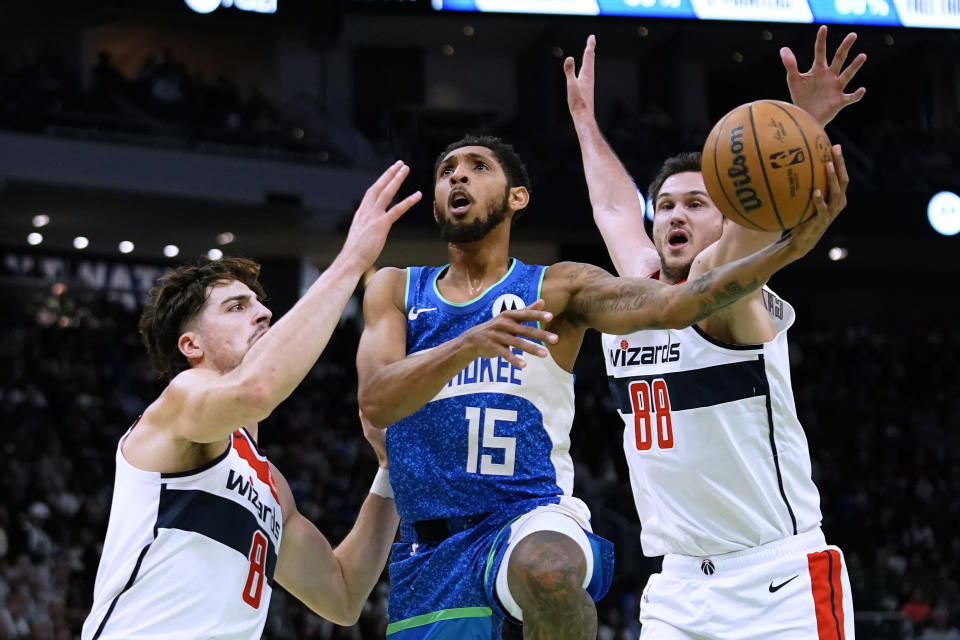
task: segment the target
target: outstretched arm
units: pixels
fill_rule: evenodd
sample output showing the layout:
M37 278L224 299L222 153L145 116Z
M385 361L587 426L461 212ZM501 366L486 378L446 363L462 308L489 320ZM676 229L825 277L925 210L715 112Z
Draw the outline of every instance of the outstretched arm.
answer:
M547 350L538 343L523 338L553 343L557 340L555 334L522 323L538 322L545 325L553 316L543 310L543 302L539 301L524 309L504 312L448 341L426 351L406 355L406 313L403 295L405 288L404 270L388 268L377 273L368 285L364 299L365 326L357 352L358 402L362 412L374 427L382 429L411 414L427 403L460 371L477 358L501 358L520 369L526 365L519 351L542 357L547 355Z
M601 132L595 117L594 102L595 36L591 35L587 40L579 73L575 72L576 65L572 56L564 60L568 106L578 137L593 215L618 273L623 276L646 277L660 268L659 256L644 227L641 197L633 181Z
M698 322L760 288L774 272L803 256L813 248L845 205L847 200L832 162L827 164L831 200L829 205L818 190L814 195L816 215L796 227L774 243L749 256L711 270L694 277L692 268L690 280L681 285L671 286L647 279L613 277L597 267L572 263L563 263L550 268L550 293L558 296L558 290L565 290L569 298L559 304L567 321L609 333L621 334L648 328L681 328Z
M410 170L398 160L367 191L354 217L342 249L329 267L298 302L251 347L237 367L223 375L200 368L190 369L178 375L151 408L153 421L167 425L180 437L192 442L208 443L223 439L240 426L257 422L268 416L278 404L294 390L321 354L361 276L380 254L392 224L421 198L418 191L394 205L390 204Z
M275 575L277 582L318 614L338 624L352 626L358 619L364 605L383 570L400 520L393 500L373 493L369 494L361 507L355 525L335 550L314 525L297 511L288 484L274 468L273 472L282 502L283 514L291 514L285 518L282 540ZM364 433L376 451L381 468L386 470L387 463L383 431L373 429L360 414Z
M792 102L813 115L824 126L828 123L844 108L859 101L867 90L862 86L852 93L844 93L845 88L865 62L867 57L865 53L858 54L849 65L843 67L857 36L855 32L848 33L837 49L829 66L827 62L827 26L820 27L817 33L814 49L814 59L811 67L805 74L799 71L796 57L789 47L780 48L781 60L787 72L786 78Z

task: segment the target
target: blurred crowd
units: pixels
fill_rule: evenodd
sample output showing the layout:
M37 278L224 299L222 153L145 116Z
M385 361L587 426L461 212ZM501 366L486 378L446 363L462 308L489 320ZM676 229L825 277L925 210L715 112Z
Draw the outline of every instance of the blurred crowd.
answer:
M841 327L834 330L803 330L802 323L792 334L794 384L798 407L809 438L828 538L844 549L849 566L861 635L871 638L960 639L960 503L952 499L960 485L960 415L957 398L960 336L931 327L904 338L902 331L875 327ZM0 639L65 640L75 639L90 607L95 574L110 505L117 440L159 390L136 334L136 314L96 293L59 288L52 290L6 284L0 314L0 414L4 467L0 508ZM356 414L354 356L358 336L355 325L344 323L306 381L261 427L261 444L286 475L301 510L335 545L349 530L376 468L376 460L361 433ZM593 508L595 529L617 544L617 575L609 595L599 604L601 640L637 638L637 595L657 560L642 558L637 523L621 452L621 426L609 400L598 341L588 341L577 367L577 415L573 433L577 493ZM356 626L347 629L325 622L281 590L275 591L264 639L283 640L383 638L387 582L384 576ZM516 628L509 628L504 637L519 637Z
M538 202L547 207L581 197L570 182L570 159L580 156L567 113L556 105L520 105L517 113L510 115L467 105L435 111L421 104L402 103L385 106L375 125L360 133L348 114L330 114L319 104L280 104L262 88L224 75L209 78L195 71L169 47L146 56L134 73L122 73L108 50L99 51L89 67L81 70L51 50L32 54L0 50L0 128L64 136L104 138L117 141L216 152L265 154L295 161L348 164L376 153L403 158L415 166L430 167L438 150L465 133L494 130L514 144L530 164L538 169L534 186L551 183L551 189L538 192ZM960 104L950 100L925 96L911 108L901 105L897 113L879 121L875 105L899 103L898 85L872 85L870 102L852 108L831 124L829 132L834 142L842 143L851 180L850 194L869 195L895 184L906 190L926 195L950 185L960 160ZM597 114L608 138L634 176L654 176L662 159L683 150L699 150L713 119L734 104L726 93L716 95L702 122L679 121L667 96L652 95L640 105L612 104ZM912 74L911 59L898 60L885 72L896 76ZM781 76L780 62L773 57L756 72L771 78ZM561 86L546 82L540 89L563 95ZM754 97L746 87L733 97ZM784 89L772 98L788 99Z
M120 72L108 51L101 51L90 68L81 74L62 57L50 51L35 55L0 51L0 128L72 137L95 138L178 148L192 148L207 151L280 155L304 162L344 162L343 158L324 130L287 120L261 88L254 85L242 87L224 74L210 79L192 71L168 48L146 57L131 78Z

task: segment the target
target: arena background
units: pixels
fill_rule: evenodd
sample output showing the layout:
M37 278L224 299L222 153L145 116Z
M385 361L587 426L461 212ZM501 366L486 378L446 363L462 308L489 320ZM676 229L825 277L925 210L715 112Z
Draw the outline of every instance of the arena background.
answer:
M424 0L280 1L275 15L248 11L254 0L200 16L178 0L0 3L0 413L4 467L0 482L0 638L76 638L87 611L110 502L116 440L158 391L135 330L139 304L154 278L166 268L214 250L259 259L276 318L338 250L347 221L367 185L391 161L402 158L414 168L408 187L429 191L432 162L439 149L466 132L494 132L513 142L534 175L532 207L515 229L514 254L528 261L580 260L611 267L591 219L575 136L566 111L561 59L580 55L587 34L598 34L597 108L600 125L643 191L664 156L699 147L714 120L737 104L759 98L788 99L778 47L792 46L804 70L810 63L816 25L605 17L438 13ZM864 101L843 112L826 130L843 147L852 178L847 209L815 252L775 277L771 286L796 306L799 319L791 333L795 395L809 439L828 538L848 554L860 638L960 638L960 401L960 340L954 331L960 236L940 236L928 226L925 203L939 190L960 191L960 30L859 25L856 49L870 57L854 84L868 87ZM353 357L361 324L358 292L325 354L305 382L263 426L261 443L288 478L302 509L334 543L348 531L376 465L357 424ZM643 557L620 445L620 424L608 398L597 334L590 334L577 365L577 415L573 433L578 493L593 509L595 528L617 544L617 575L611 592L599 605L602 639L636 638L637 593L658 563ZM354 628L334 627L277 591L264 639L383 638L385 581ZM442 263L445 252L423 203L398 223L379 264ZM831 52L851 26L830 25ZM829 248L847 257L831 261Z

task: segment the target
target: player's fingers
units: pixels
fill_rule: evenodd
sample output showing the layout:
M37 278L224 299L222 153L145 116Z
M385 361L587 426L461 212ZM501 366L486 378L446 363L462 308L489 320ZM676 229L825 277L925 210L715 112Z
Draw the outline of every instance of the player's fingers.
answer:
M587 36L588 37L586 46L584 52L580 76L586 76L589 78L593 78L594 69L595 53L596 39L594 35Z
M828 206L826 215L831 219L837 215L846 205L845 186L841 187L834 163L829 161L826 166L827 173L828 195Z
M396 204L387 211L386 214L391 223L391 224L405 213L414 205L422 199L422 192L418 191L411 194Z
M857 38L857 34L854 32L850 32L845 37L837 49L831 62L830 67L833 72L838 74L842 68L853 45Z
M845 160L842 153L842 149L840 145L833 145L832 149L833 163L839 183L843 188L845 190L849 182L849 177L847 169L845 165Z
M821 25L818 30L815 42L814 53L814 61L813 66L817 66L818 64L826 66L827 36L827 29L826 25Z
M500 345L496 350L496 355L505 360L515 367L521 369L526 367L526 363L522 356L514 352L506 346Z
M862 99L866 92L866 89L863 87L859 87L855 92L848 94L843 94L844 106L846 106L858 102Z
M553 314L548 311L528 308L510 311L506 311L501 314L506 320L519 323L532 322L536 322L545 323L550 322L553 318Z
M521 336L528 337L532 339L551 344L557 343L558 339L557 335L549 331L528 325L517 325L512 332L516 335Z
M837 75L844 88L849 83L866 61L867 57L865 53L859 53L854 59L844 70Z
M366 194L376 197L382 190L394 177L404 165L403 160L397 160L384 171L371 186L367 189Z
M805 221L802 225L808 225L812 228L819 226L829 215L829 208L823 196L823 192L818 189L813 192L813 200L816 211L815 215Z
M542 345L520 338L505 332L493 332L487 335L490 352L505 359L515 366L521 368L527 366L522 354L526 353L537 357L546 357L549 353Z
M508 334L501 334L501 344L507 346L509 351L515 349L525 353L539 357L546 357L549 352L542 344L514 335Z
M816 210L816 214L813 219L812 227L817 227L830 220L831 214L831 203L827 200L827 196L822 189L816 189L813 194L813 200ZM828 168L828 176L830 170Z
M563 69L568 82L569 83L575 79L575 60L571 57L567 57L564 61L563 65Z
M365 192L358 209L358 212L374 205L384 189L397 174L404 165L403 162L398 160L385 171L379 177Z
M780 56L783 64L789 75L795 75L799 74L798 64L795 55L789 47L782 47L780 50Z
M410 170L409 166L403 164L394 174L384 187L380 191L377 195L375 202L379 209L386 209L398 192L401 185L409 174Z

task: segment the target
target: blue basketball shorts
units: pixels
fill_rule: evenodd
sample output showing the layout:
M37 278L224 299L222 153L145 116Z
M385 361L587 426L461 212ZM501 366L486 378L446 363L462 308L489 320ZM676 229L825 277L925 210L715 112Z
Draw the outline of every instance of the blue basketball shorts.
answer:
M389 564L391 587L388 609L389 619L387 634L388 640L499 640L505 618L517 623L516 617L508 612L496 594L498 573L506 553L522 537L538 530L557 530L549 524L558 511L566 516L571 514L560 505L546 504L519 514L508 512L488 515L476 522L467 522L464 530L459 519L450 519L450 535L441 541L424 541L413 525L402 523L399 540L393 547ZM578 518L583 535L577 540L588 555L588 566L592 568L584 586L594 600L599 600L609 588L613 570L613 544L589 531L589 523Z

